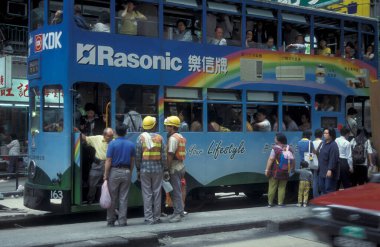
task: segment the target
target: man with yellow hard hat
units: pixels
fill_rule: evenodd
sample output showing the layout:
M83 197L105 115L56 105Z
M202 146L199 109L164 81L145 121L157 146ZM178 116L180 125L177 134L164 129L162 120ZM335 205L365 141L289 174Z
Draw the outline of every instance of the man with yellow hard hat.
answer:
M178 129L181 123L180 119L176 116L170 116L165 119L164 124L168 133L167 150L167 163L169 168L170 174L170 182L173 188L172 195L171 195L173 203L173 214L169 218L169 222L173 223L181 221L181 218L184 214L184 208L182 200L181 181L185 174L185 166L184 164L186 148L186 139L182 135L178 133Z
M142 122L142 126L145 132L141 133L137 140L136 151L136 164L138 177L141 182L142 195L144 204L144 215L146 224L153 224L160 223L161 207L161 189L164 169L166 172L167 176L169 176L166 164L167 164L166 148L164 144L162 136L154 132L156 128L156 118L151 116L146 116Z

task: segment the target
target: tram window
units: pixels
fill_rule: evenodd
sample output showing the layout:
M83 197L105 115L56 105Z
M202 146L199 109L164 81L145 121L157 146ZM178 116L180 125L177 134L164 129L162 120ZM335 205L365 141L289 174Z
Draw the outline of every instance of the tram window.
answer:
M50 25L56 25L62 23L63 19L63 0L49 0L48 4L49 22Z
M325 56L340 56L340 32L341 34L340 27L340 20L331 18L327 18L324 16L315 16L314 21L315 25L314 34L317 38L318 42L318 46L317 50L315 54Z
M142 132L142 119L146 116L152 116L158 118L158 86L152 86L123 84L117 89L116 100L116 120L118 123L122 123L126 124L128 128L128 132Z
M277 129L278 123L277 125L278 108L277 106L269 105L268 105L247 104L247 120L246 127L247 131L252 131L268 132Z
M44 96L43 107L43 130L46 132L61 132L63 129L63 121L64 113L63 115L64 102L62 86L58 85L54 85L52 86L48 86L44 87L43 92Z
M363 29L362 36L362 42L363 60L370 63L373 62L374 58L375 58L374 41L375 40L374 35L374 30L373 26L364 24L362 24L362 31Z
M308 94L296 93L292 93L284 92L283 95L282 102L287 103L305 104L310 104L310 97Z
M179 132L200 132L203 130L202 123L203 106L202 103L172 102L165 102L164 107L164 114L165 118L169 116L178 116L181 121L181 124L179 128Z
M350 96L346 98L346 114L348 114L348 109L353 108L355 109L357 113L354 117L355 122L356 120L357 127L362 127L366 128L367 132L371 130L371 116L370 105L370 101L368 97L358 97Z
M265 20L253 18L248 17L246 24L246 36L245 47L255 48L267 50L273 50L273 51L277 50L276 46L277 38L277 21ZM273 19L273 13L272 16Z
M306 106L283 106L283 121L285 125L286 129L286 131L299 131L311 129L310 107Z
M87 1L75 0L74 11L74 20L77 26L82 29L100 32L109 32L110 28L109 26L110 22L109 18L110 16L110 1L105 0L91 1Z
M40 129L40 109L41 105L40 92L38 88L36 87L34 87L30 89L31 109L30 107L31 121L31 125L30 127L32 134L36 131L39 131Z
M282 13L283 23L282 29L283 29L282 33L283 35L282 40L283 50L290 53L311 54L310 39L310 27L308 18L305 16L288 13ZM316 40L314 38L314 44L316 44Z
M198 10L199 4L195 1L186 1L187 5L190 4L191 8L187 8L181 7L181 8L169 6L165 6L164 11L164 37L167 39L180 41L193 42L201 42L202 24L202 11Z
M42 27L44 23L44 1L42 0L35 0L31 1L31 16L30 14L31 29L34 30Z
M321 128L325 129L326 128L337 128L337 118L335 117L321 117Z
M272 92L260 92L254 91L256 92L249 92L248 90L247 95L247 101L258 102L277 102L277 94Z
M242 104L224 104L208 103L208 132L237 132L242 130L241 116L239 116L242 111Z
M242 29L241 14L241 4L237 3L226 3L211 1L207 1L207 5L208 9L207 14L207 28L206 33L207 37L207 41L209 44L220 45L241 46L241 33Z
M338 95L333 95L318 94L315 98L315 109L318 111L332 111L337 112L335 111L340 111L340 96Z
M141 1L137 2L130 0L125 0L120 5L116 5L116 10L117 16L115 21L117 33L129 35L133 35L153 37L158 37L158 8L157 1L151 1L155 3L150 3Z
M233 90L217 89L208 89L207 95L207 99L210 100L214 100L233 101L240 101L241 99L241 92L237 90Z
M186 99L198 99L198 100L202 99L202 90L199 88L190 88L172 87L169 87L165 88L165 98L169 98Z

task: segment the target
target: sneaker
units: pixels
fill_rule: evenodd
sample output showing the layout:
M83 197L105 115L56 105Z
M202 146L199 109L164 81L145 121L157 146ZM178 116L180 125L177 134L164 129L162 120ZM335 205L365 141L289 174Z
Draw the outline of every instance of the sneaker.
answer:
M306 202L304 205L303 203L303 207L307 207L307 206Z
M271 204L267 204L269 205L266 207L271 208L275 205Z
M180 222L181 220L181 215L177 214L179 215L174 215L173 217L169 219L169 222L172 223Z
M299 203L295 206L300 207L303 205L300 203Z
M156 219L155 221L154 219L154 224L158 224L162 223L161 219Z
M181 213L181 217L183 218L189 213L185 211L184 211Z
M107 227L114 227L115 225L115 223L113 222L108 222L107 225Z

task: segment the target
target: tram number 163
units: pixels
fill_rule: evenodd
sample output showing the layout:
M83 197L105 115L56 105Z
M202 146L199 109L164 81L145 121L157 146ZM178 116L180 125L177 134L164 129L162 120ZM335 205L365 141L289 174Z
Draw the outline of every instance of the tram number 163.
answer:
M63 192L60 190L55 190L51 191L50 199L63 199Z

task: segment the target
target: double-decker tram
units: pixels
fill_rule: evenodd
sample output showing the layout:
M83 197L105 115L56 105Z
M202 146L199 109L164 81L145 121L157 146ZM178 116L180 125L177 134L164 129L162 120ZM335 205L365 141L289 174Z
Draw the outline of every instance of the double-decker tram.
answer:
M181 132L187 139L186 176L189 198L198 198L219 191L245 192L249 197L261 194L267 189L267 179L263 173L277 131L284 132L294 149L303 131L327 127L338 128L345 124L347 110L352 107L358 111L358 124L370 129L370 114L369 87L377 78L378 54L367 55L366 50L378 51L377 20L313 9L253 0L157 0L121 1L54 0L38 1L30 0L30 26L28 72L30 93L29 172L25 186L24 205L30 208L60 212L75 212L99 209L97 203L87 204L88 174L94 151L80 139L79 130L86 135L101 135L105 126L115 127L119 123L129 124L128 139L135 141L141 130L139 119L151 114L158 119L158 131L165 137L164 118L170 115L179 115L184 123ZM141 205L140 186L134 173L129 198L131 207ZM292 177L288 185L290 196L294 191L296 178Z

